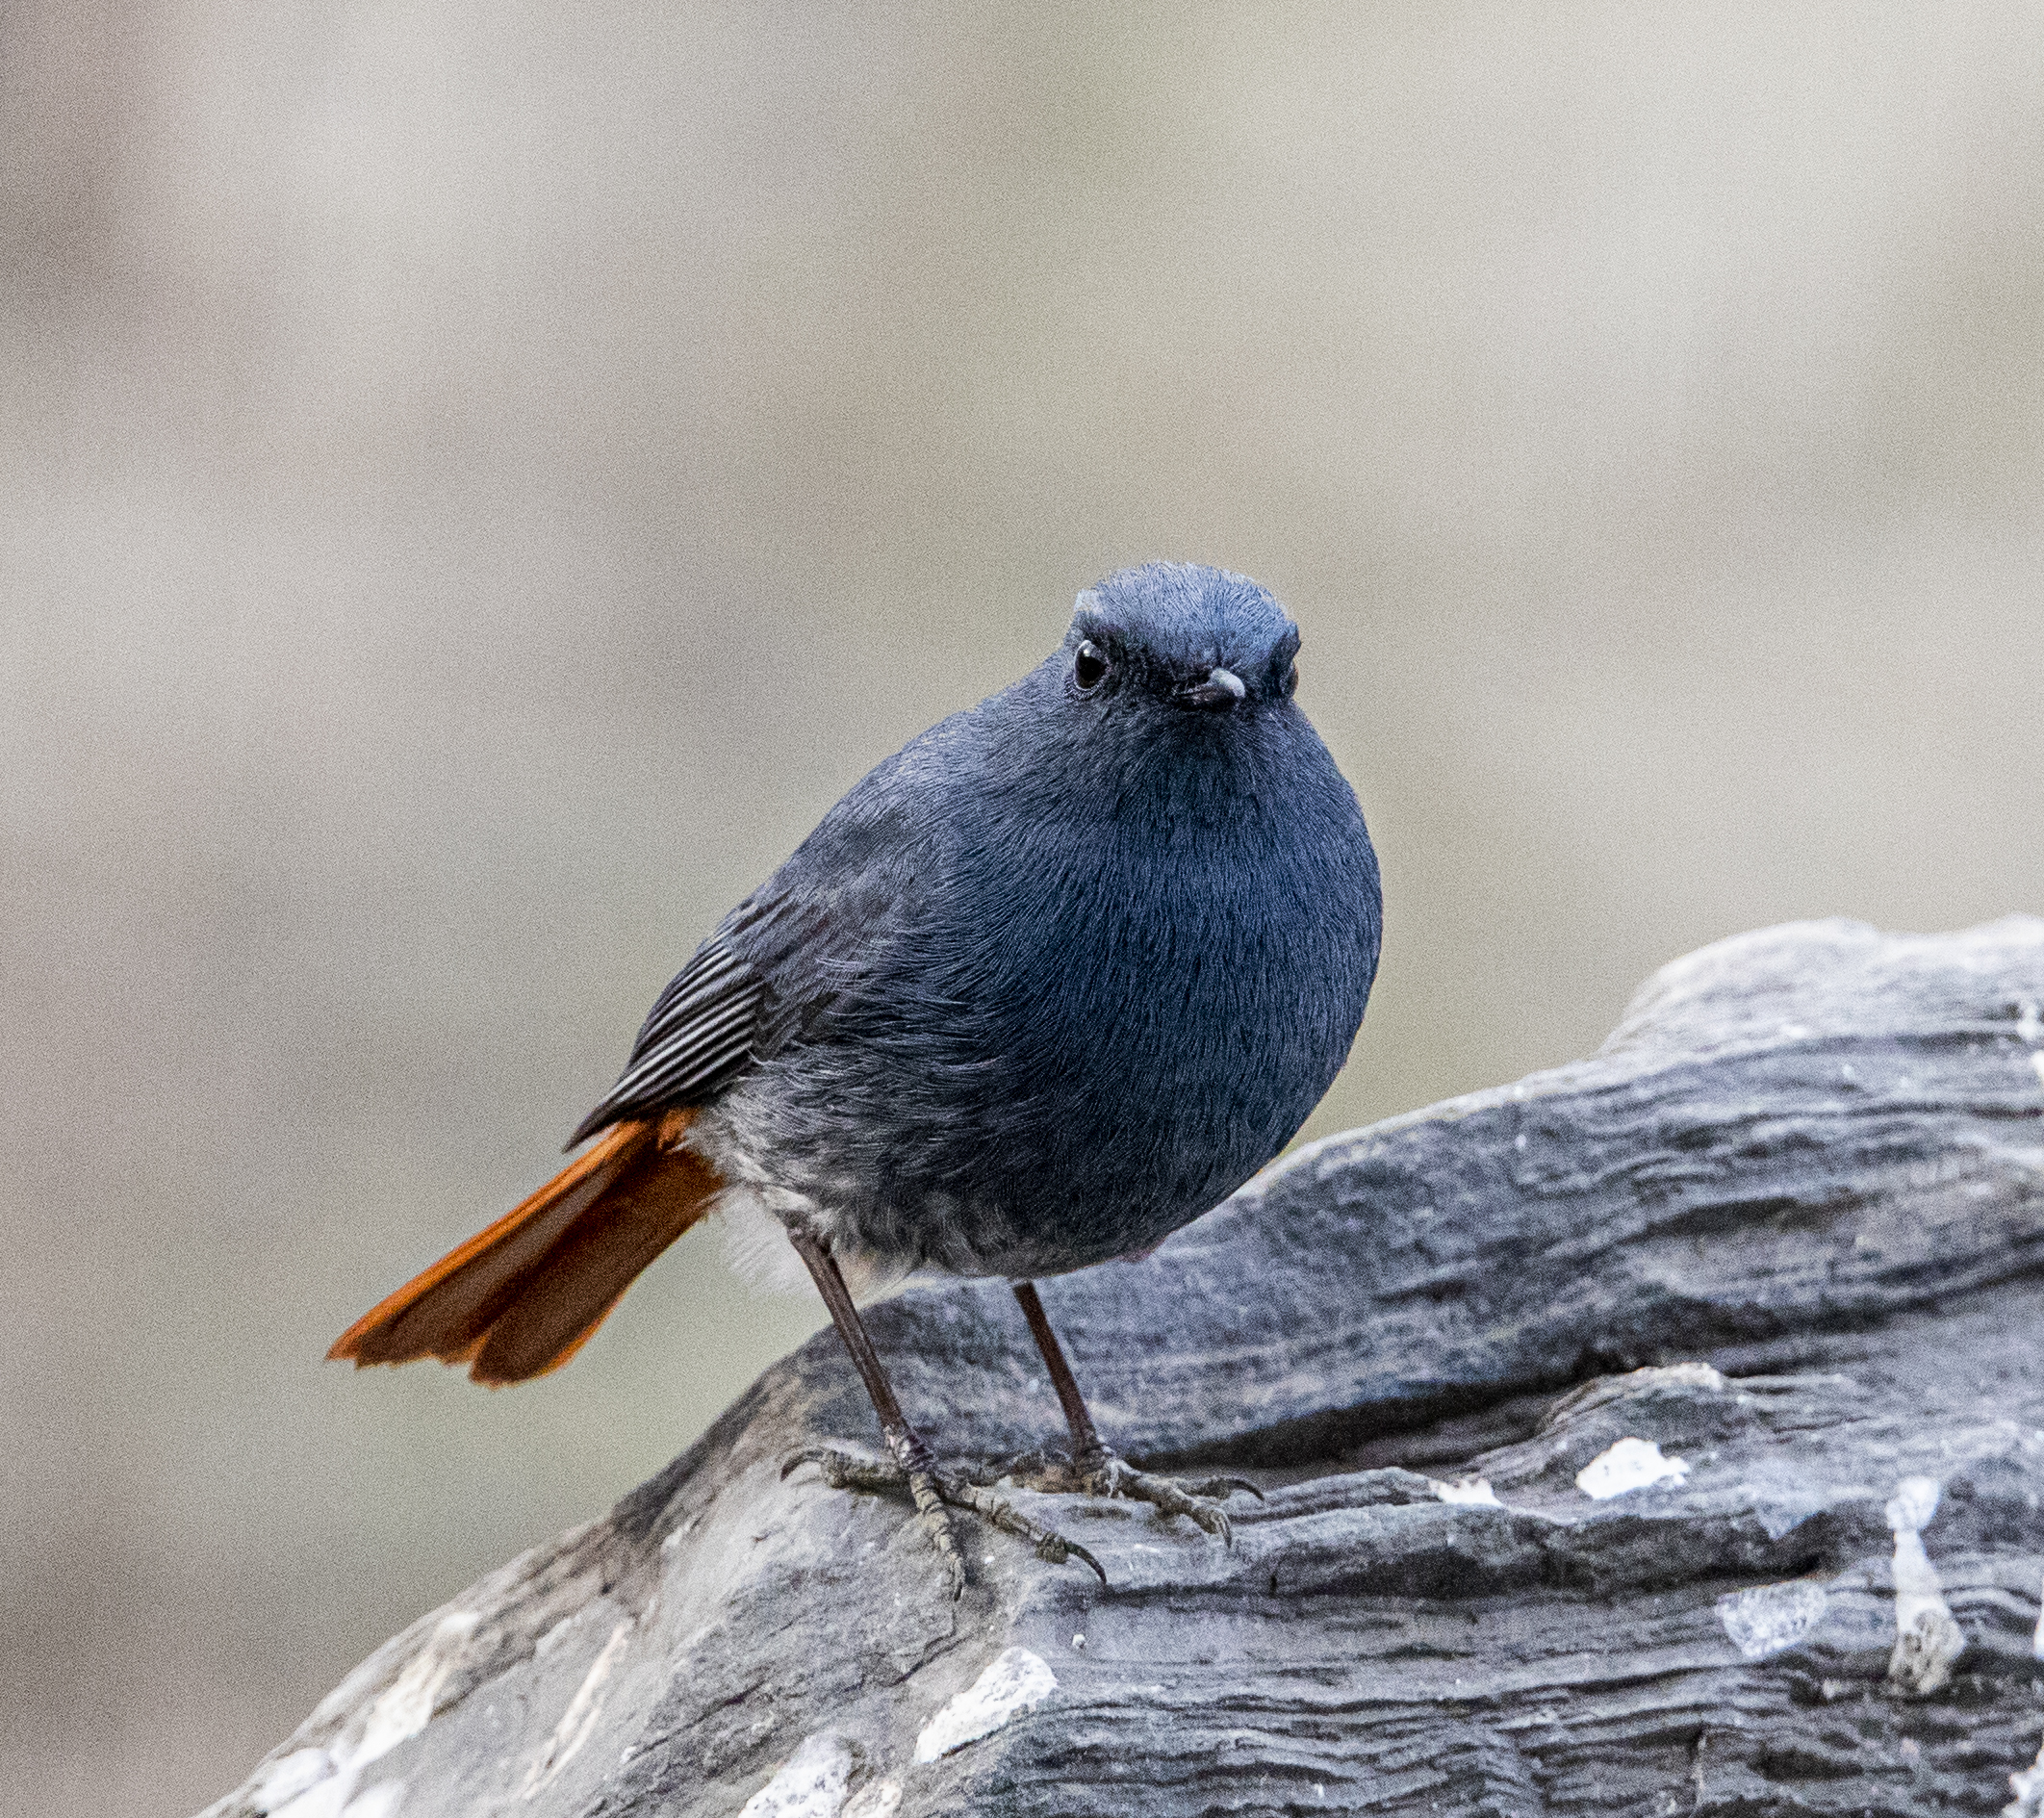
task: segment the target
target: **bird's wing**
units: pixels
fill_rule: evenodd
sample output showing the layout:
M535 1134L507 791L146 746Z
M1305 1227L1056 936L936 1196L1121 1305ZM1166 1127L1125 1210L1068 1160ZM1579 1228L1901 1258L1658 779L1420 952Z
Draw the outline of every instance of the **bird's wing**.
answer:
M571 1148L613 1122L655 1109L703 1102L742 1072L752 1060L754 1037L767 985L761 975L729 949L719 934L704 942L661 994L640 1029L622 1078L581 1122L568 1143Z
M897 782L904 766L954 723L947 721L877 768L848 794L767 883L730 913L662 993L641 1028L622 1078L580 1124L569 1147L620 1119L707 1102L755 1063L821 1036L835 1011L860 989L920 920L946 834L942 789L925 781L906 800Z

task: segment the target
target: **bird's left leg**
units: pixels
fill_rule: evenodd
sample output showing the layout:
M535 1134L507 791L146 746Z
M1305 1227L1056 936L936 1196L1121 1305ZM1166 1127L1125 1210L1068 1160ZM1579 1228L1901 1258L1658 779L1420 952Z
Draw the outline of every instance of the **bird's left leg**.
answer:
M790 1230L790 1240L813 1277L879 1416L892 1464L857 1458L830 1447L808 1447L786 1461L782 1477L803 1462L817 1463L833 1488L907 1493L936 1547L953 1597L961 1596L969 1575L948 1513L951 1508L966 1509L1030 1545L1039 1558L1055 1565L1080 1559L1106 1581L1105 1572L1087 1549L1028 1518L990 1489L940 1469L924 1438L908 1423L828 1244L812 1235Z
M1219 1502L1238 1488L1262 1499L1262 1492L1246 1479L1219 1476L1189 1484L1139 1471L1118 1456L1101 1441L1058 1337L1049 1322L1033 1282L1010 1283L1051 1376L1070 1429L1072 1444L1071 1468L1079 1489L1097 1496L1130 1498L1150 1502L1165 1515L1186 1515L1211 1534L1232 1543L1232 1526Z

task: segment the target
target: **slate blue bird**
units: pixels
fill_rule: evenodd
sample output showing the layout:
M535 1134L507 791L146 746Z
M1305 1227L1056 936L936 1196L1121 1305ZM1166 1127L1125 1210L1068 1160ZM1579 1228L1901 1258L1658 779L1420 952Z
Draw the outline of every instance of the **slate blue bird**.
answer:
M1156 563L1121 572L1080 595L1061 647L1009 688L932 728L856 784L778 871L712 932L652 1008L622 1077L574 1134L591 1145L530 1199L364 1316L329 1353L364 1365L436 1356L495 1386L564 1364L654 1256L711 1209L807 1268L875 1402L890 1461L811 1453L839 1486L906 1490L924 1516L955 1593L968 1575L947 1509L969 1508L1057 1560L1089 1556L981 1484L946 1470L904 1414L857 1313L858 1297L913 1271L1008 1278L1043 1354L1072 1432L1065 1485L1146 1499L1226 1538L1225 1480L1190 1487L1132 1469L1100 1440L1032 1280L1147 1250L1222 1199L1281 1150L1332 1084L1360 1028L1377 962L1381 922L1378 866L1355 796L1296 702L1298 628L1267 591L1212 567Z

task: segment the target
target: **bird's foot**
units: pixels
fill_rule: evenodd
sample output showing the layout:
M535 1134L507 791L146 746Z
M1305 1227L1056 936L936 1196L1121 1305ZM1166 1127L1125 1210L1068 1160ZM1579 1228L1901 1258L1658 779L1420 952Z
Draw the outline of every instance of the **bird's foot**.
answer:
M1096 1558L1085 1548L1026 1516L993 1489L939 1468L919 1437L909 1433L905 1444L888 1435L895 1459L882 1462L827 1447L809 1447L790 1456L782 1468L783 1478L803 1463L815 1463L830 1487L909 1498L930 1532L954 1598L961 1596L969 1575L949 1511L966 1509L1005 1532L1024 1541L1044 1562L1058 1566L1076 1560L1091 1568L1106 1585L1108 1576Z
M1232 1545L1233 1526L1220 1503L1235 1491L1244 1491L1262 1500L1263 1492L1243 1477L1217 1476L1190 1482L1142 1472L1104 1446L1086 1448L1076 1460L1040 1452L1015 1461L1008 1469L1009 1475L1036 1489L1147 1501L1165 1518L1182 1514L1227 1545Z

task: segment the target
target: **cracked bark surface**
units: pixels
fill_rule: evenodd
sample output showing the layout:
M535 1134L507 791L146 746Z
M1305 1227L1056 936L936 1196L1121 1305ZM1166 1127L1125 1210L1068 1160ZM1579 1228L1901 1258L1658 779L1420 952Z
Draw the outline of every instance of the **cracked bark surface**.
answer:
M208 1818L798 1813L809 1818L934 1814L2044 1812L2044 920L2014 918L1953 936L1891 936L1837 921L1769 930L1710 947L1656 974L1593 1059L1323 1142L1290 1158L1148 1259L1041 1285L1108 1442L1144 1469L1223 1469L1256 1479L1268 1501L1234 1500L1234 1548L1138 1504L1015 1491L1015 1503L1096 1552L1111 1586L964 1524L977 1580L958 1604L939 1594L921 1528L902 1503L841 1492L780 1461L805 1445L879 1432L831 1333L772 1368L697 1444L608 1515L516 1560L385 1645ZM1062 1420L1012 1296L997 1282L907 1294L870 1314L905 1403L949 1458L998 1460L1056 1439Z

